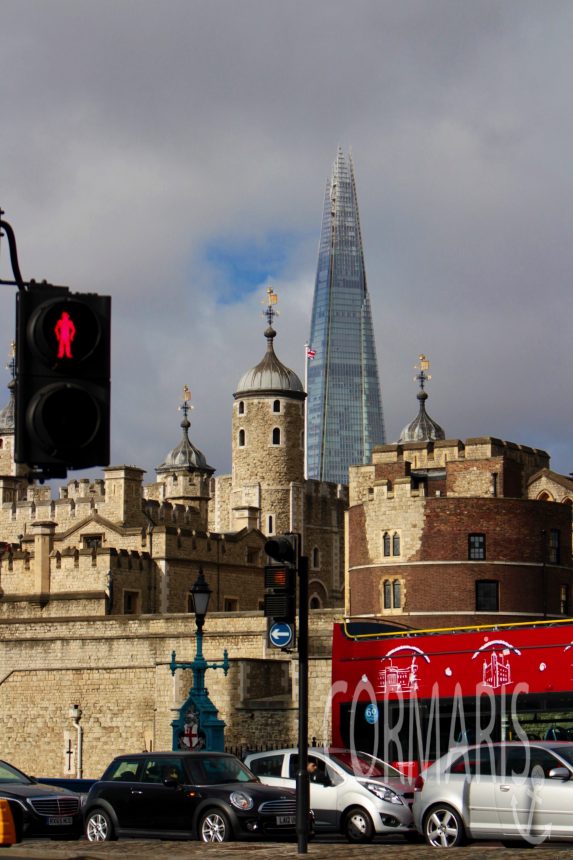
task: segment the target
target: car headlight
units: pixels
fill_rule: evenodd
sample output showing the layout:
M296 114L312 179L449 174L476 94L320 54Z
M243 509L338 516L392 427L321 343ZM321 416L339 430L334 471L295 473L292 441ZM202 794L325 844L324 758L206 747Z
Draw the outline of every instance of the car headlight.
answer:
M390 803L403 805L403 799L395 792L386 786L375 782L365 782L363 784L366 789L382 800Z
M242 792L233 792L230 796L230 801L232 805L239 809L244 810L250 810L253 806L253 799L248 795Z

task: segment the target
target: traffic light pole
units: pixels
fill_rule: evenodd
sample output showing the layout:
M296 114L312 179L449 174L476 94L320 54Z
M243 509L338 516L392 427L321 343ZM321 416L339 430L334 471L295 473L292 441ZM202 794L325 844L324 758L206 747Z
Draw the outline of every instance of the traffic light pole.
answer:
M275 622L287 622L292 627L296 619L296 587L298 578L298 672L299 676L298 693L299 702L298 729L298 769L296 775L296 827L299 854L307 854L308 848L310 813L310 791L308 767L308 558L301 555L301 537L293 532L267 539L264 552L276 563L265 567L265 616L273 618ZM280 643L270 638L273 645L279 647Z
M310 801L309 774L307 769L308 761L308 560L307 556L301 556L298 565L299 590L298 641L299 667L299 684L298 688L299 702L298 733L298 759L299 767L296 777L296 793L297 797L296 812L296 828L298 840L298 854L304 854L308 852Z

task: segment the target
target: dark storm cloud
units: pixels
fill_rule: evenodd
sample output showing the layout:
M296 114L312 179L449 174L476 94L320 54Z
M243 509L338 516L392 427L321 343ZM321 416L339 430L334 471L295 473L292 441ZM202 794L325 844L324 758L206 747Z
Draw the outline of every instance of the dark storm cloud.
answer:
M422 351L432 360L429 411L453 438L489 434L548 449L560 471L573 469L570 439L569 368L572 194L570 85L573 8L569 2L443 0L348 2L333 0L222 0L199 2L131 0L6 0L0 30L0 203L17 232L23 275L113 294L113 459L153 469L179 438L177 403L184 382L193 390L192 438L219 472L229 470L231 395L242 372L260 359L265 347L260 303L268 282L279 292L277 352L302 376L304 341L308 331L324 186L338 143L353 149L388 434L392 440L417 409L412 367ZM13 330L13 295L3 287L1 331L7 353ZM263 275L257 253L283 235L286 249L268 258L273 270ZM0 270L6 278L9 268L4 247Z

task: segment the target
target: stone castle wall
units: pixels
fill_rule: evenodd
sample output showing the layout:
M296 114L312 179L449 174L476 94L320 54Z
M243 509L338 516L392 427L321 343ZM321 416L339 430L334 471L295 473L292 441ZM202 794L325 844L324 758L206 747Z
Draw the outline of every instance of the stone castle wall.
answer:
M188 695L192 672L180 669L172 677L169 666L173 650L177 660L193 660L195 645L193 617L182 615L163 616L48 619L0 620L0 720L1 756L25 771L46 777L66 774L66 753L77 755L77 733L68 714L71 704L79 705L81 712L83 775L98 778L112 756L126 752L171 748L171 723ZM206 680L209 694L228 726L224 740L228 746L256 747L265 744L295 742L297 729L297 659L267 645L266 620L258 613L209 614L205 628L204 653L209 662L222 660L224 647L228 649L231 667L227 678L221 670L208 670ZM312 613L309 680L309 736L324 740L324 732L330 730L328 702L331 671L329 649L334 612Z

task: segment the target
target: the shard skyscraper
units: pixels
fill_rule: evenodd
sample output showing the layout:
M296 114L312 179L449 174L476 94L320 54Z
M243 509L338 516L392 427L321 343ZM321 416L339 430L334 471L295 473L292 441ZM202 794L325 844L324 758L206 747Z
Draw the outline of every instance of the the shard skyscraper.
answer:
M369 463L372 447L385 441L383 415L369 297L367 288L353 165L351 157L346 158L340 146L330 180L327 184L313 305L310 339L307 362L308 395L307 408L307 474L308 478L348 484L348 465Z

